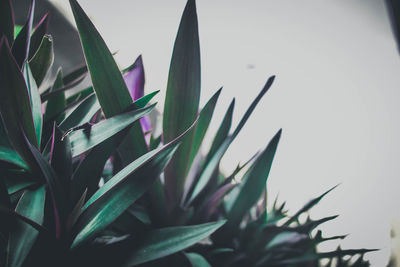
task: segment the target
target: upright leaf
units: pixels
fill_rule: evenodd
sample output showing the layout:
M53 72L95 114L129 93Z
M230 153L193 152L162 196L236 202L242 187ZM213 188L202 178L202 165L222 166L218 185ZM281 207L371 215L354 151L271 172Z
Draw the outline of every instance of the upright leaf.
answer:
M47 73L52 65L54 60L53 41L52 37L49 35L45 35L42 40L35 54L31 58L29 62L31 67L32 73L39 87L41 85Z
M49 22L49 13L46 13L38 23L35 27L32 35L31 36L29 54L29 59L31 60L34 55L38 50L42 42L43 37L47 34L48 30Z
M189 247L210 235L224 224L226 221L220 221L218 222L214 222L197 225L164 228L151 231L142 238L139 245L132 253L123 265L124 266L133 266L153 260L173 254Z
M200 55L199 40L197 16L195 0L188 0L184 10L175 41L170 67L164 108L163 125L163 138L164 142L168 142L180 134L194 122L197 116L199 106L200 92L200 80L201 76L200 65ZM185 179L193 141L193 135L188 135L185 139L175 155L166 169L165 176L165 181L168 198L175 204L179 202L183 194Z
M12 56L7 42L4 37L0 41L0 111L6 133L11 144L29 166L32 167L34 161L32 155L27 148L24 139L23 134L25 134L31 143L36 147L38 147L38 143L35 130L30 102L30 100L23 75L20 70L16 62Z
M21 221L16 221L13 230L10 234L8 260L8 266L16 267L22 265L26 257L29 253L36 240L39 232L31 226ZM45 189L43 185L39 188L34 190L26 190L19 201L16 208L17 213L39 224L43 224L45 196Z
M15 40L12 46L12 53L18 65L21 69L26 61L27 61L29 53L30 41L35 6L35 0L31 0L31 4L29 12L28 18L22 29Z
M11 0L3 0L1 1L0 2L0 38L4 33L4 35L7 39L10 46L13 43L14 39L14 14Z
M48 122L54 119L58 119L55 121L58 121L64 119L64 114L57 116L59 114L65 109L66 105L66 100L64 92L60 92L62 93L56 95L48 100L44 117L45 122ZM50 91L51 92L63 87L63 77L62 70L60 67L57 72L56 80L55 81Z
M88 17L77 2L76 0L70 0L70 3L80 36L83 49L87 64L91 77L94 89L105 116L110 117L118 114L126 110L132 102L130 95L118 67L104 41ZM128 162L132 161L147 151L147 147L140 124L136 123L131 129L129 134L127 143L124 143L127 148L121 151Z

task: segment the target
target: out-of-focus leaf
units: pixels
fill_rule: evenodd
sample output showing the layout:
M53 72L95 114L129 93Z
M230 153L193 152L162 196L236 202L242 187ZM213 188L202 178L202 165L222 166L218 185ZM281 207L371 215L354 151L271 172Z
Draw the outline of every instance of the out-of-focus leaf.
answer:
M201 81L199 38L197 16L195 0L188 0L182 16L175 42L169 72L164 109L163 124L163 138L164 142L168 142L180 134L195 121L198 113L200 94L200 89ZM165 173L165 183L168 199L174 204L178 204L183 196L185 180L191 151L194 134L187 136L167 167Z
M24 26L16 25L15 24L14 31L14 40L16 38L21 31L23 27Z
M35 27L32 35L31 36L29 54L29 59L31 60L32 58L37 52L43 41L44 36L46 35L48 31L49 19L49 13L46 13L38 23ZM37 80L38 84L41 84L38 82Z
M205 238L210 235L224 224L226 221L221 221L217 222L213 222L204 224L189 226L171 227L154 230L144 235L140 242L139 246L135 249L124 264L123 266L133 266L153 260L170 255L185 249Z
M184 253L187 258L189 261L192 267L212 267L207 261L204 257L199 254L195 253Z
M54 124L53 128L52 143L50 157L50 163L52 167L58 175L59 180L62 186L67 193L68 194L71 176L72 176L72 164L71 147L70 142L68 136L63 139L63 132Z
M207 164L199 179L194 188L193 192L187 202L186 205L190 204L196 197L205 187L210 180L214 172L218 166L220 161L230 145L239 133L242 128L261 99L269 89L273 83L275 76L271 76L267 81L264 87L252 103L240 121L234 132L224 140L215 153L211 158Z
M26 134L31 143L33 143L36 148L38 145L29 97L24 78L17 64L13 58L7 42L3 36L0 42L0 111L4 126L10 142L27 164L32 168L34 160L25 143L23 135L23 131Z
M199 115L198 122L194 135L193 143L190 158L188 164L188 170L192 164L194 159L197 154L202 143L205 135L207 131L209 125L218 99L221 92L222 88L221 88L214 94L203 108L200 113Z
M25 259L35 242L38 235L37 230L23 222L17 221L15 224L15 228L10 234L9 242L8 265L11 266L22 266ZM16 208L16 212L23 216L28 218L39 224L43 223L45 197L45 189L43 185L41 187L35 190L26 190L19 201Z
M259 199L264 190L266 183L272 164L273 160L281 134L281 130L276 134L272 139L264 151L259 156L247 172L243 178L243 181L238 195L234 202L232 207L227 216L228 221L223 230L230 233L237 227L238 227L243 217Z
M65 75L63 80L63 84L68 85L77 81L79 81L86 77L88 70L86 64L82 64L84 65L78 67L66 75Z
M74 94L67 98L67 105L71 105L73 103L78 102L82 100L93 93L94 92L93 87L90 86ZM57 92L57 91L59 90L54 91ZM43 102L43 99L42 100Z
M43 124L42 109L40 97L38 90L38 88L35 80L32 74L29 64L25 64L23 68L23 72L27 87L30 98L30 103L32 111L32 115L35 128L36 135L38 142L39 147L41 143L42 130L43 126Z
M64 92L61 93L56 95L49 99L46 108L44 119L45 122L49 122L64 110L66 106L66 101ZM63 69L59 68L57 74L56 79L52 87L51 91L53 91L63 87L63 81L62 76L63 78L62 70ZM66 114L62 114L58 119L57 117L57 121L60 119L64 119L62 116Z
M29 62L32 72L34 78L39 88L42 83L47 73L52 65L54 60L53 41L52 37L49 35L45 35L42 40L38 49L32 57Z
M27 61L29 53L30 41L35 6L35 0L31 0L31 2L28 19L27 20L22 29L16 38L12 46L12 53L20 69L22 69L23 65Z
M68 117L67 117L60 123L59 128L64 131L67 131L68 129L82 125L90 121L90 120L100 108L100 106L97 101L97 99L94 93L93 93L87 97L70 113Z
M199 210L199 214L200 213L202 217L200 218L203 220L208 220L210 217L216 210L220 204L226 194L230 192L236 185L234 184L227 184L220 187L203 205Z
M3 161L14 164L17 166L25 169L28 170L29 168L25 162L22 159L17 152L10 148L6 147L0 146L0 161Z
M157 137L154 138L152 134L150 138L150 142L149 146L150 150L156 149L159 145L160 145L162 136L161 135Z
M337 187L339 185L336 185L321 195L311 200L298 211L286 222L285 221L285 225L289 225L293 222L296 221L301 214L307 211L317 204L322 198Z
M88 17L77 2L76 0L70 0L70 3L80 36L83 49L87 64L89 70L96 95L106 118L122 113L129 107L132 102L130 95L119 69L104 41ZM121 146L120 151L124 160L130 162L147 152L147 147L141 127L139 123L133 125L127 137Z
M117 115L106 120L100 122L92 126L88 125L88 127L83 129L72 131L69 135L72 151L72 156L74 157L83 153L117 133L129 126L136 121L149 112L154 108L155 104L154 104L149 107L128 112Z
M74 248L81 245L95 236L100 231L112 222L140 197L144 193L145 193L158 178L178 146L180 141L191 128L176 139L161 148L151 151L142 156L127 166L115 175L98 190L86 203L82 210L82 214L76 223L77 235L74 240L72 246Z
M1 174L4 178L7 188L9 196L10 195L27 188L32 186L33 185L37 184L37 181L33 180L30 173L24 171L16 170L8 170Z
M14 20L14 16L13 11L12 4L11 0L3 0L1 1L0 2L0 36L4 34L8 41L9 45L11 45L14 40L14 24L15 26Z

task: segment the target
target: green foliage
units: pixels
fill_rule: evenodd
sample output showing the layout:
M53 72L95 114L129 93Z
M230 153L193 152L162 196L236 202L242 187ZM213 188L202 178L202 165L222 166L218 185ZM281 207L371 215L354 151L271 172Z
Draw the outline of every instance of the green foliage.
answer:
M47 13L34 28L33 21L35 1L32 1L27 21L16 36L11 1L0 1L0 214L0 266L189 266L198 267L223 266L320 266L320 259L328 259L328 266L369 266L363 259L366 249L319 252L318 245L322 242L344 238L344 236L323 237L321 232L314 232L320 224L335 219L335 216L314 220L301 218L331 190L312 200L292 216L288 216L283 204L267 207L266 184L281 135L281 130L274 136L266 148L228 176L220 172L219 163L262 98L272 86L275 77L271 76L231 133L231 126L235 100L232 101L215 135L210 150L203 156L200 149L209 126L222 89L218 90L199 111L200 85L200 55L197 16L195 0L188 0L182 16L172 55L167 87L161 137L151 130L145 133L140 123L156 105L149 104L158 91L144 95L144 72L142 64L120 71L103 39L76 0L70 2L80 36L87 65L78 67L66 75L59 69L56 77L48 77L54 58L52 37L47 33L49 20ZM70 94L70 89L76 89L88 73L93 84L84 89ZM124 78L132 71L138 71L138 81L133 81L136 94ZM246 171L242 178L237 177L245 167ZM139 99L132 99L131 95L144 96Z

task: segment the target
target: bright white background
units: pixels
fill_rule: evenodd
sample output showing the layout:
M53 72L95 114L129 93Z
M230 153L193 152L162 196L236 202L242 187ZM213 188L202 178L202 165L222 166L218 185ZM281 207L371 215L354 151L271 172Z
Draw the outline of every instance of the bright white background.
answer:
M326 235L351 234L341 243L343 248L382 248L380 252L367 255L374 266L385 266L390 250L390 225L392 218L400 218L399 193L400 166L399 161L400 142L399 113L400 60L391 31L386 8L382 0L311 0L295 1L249 0L245 1L221 0L197 0L202 66L202 106L220 86L224 86L211 128L215 130L232 98L236 97L234 126L270 75L276 74L275 84L263 99L224 159L222 167L229 172L239 161L244 162L258 150L264 147L279 128L283 128L283 133L268 183L271 200L279 193L279 199L286 202L292 212L307 201L339 183L339 187L327 196L312 213L312 218L340 214L339 218L322 226ZM162 107L173 43L186 0L124 0L104 1L80 0L81 4L92 19L112 51L119 51L116 58L121 67L129 66L139 54L143 55L147 81L145 91L162 90L157 100ZM57 1L66 12L71 12L65 2Z

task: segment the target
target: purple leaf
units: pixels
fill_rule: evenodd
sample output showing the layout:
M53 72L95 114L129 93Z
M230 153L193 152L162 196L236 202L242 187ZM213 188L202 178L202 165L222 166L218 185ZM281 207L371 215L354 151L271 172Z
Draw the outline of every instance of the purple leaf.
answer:
M136 59L136 60L126 71L123 78L131 96L133 101L134 101L144 96L144 88L145 78L143 64L141 55ZM140 119L143 131L146 132L150 130L151 126L150 121L148 115Z
M204 216L207 221L211 216L217 209L226 194L230 192L236 185L237 184L226 184L222 186L208 199L208 200L201 209L201 214L202 212Z

